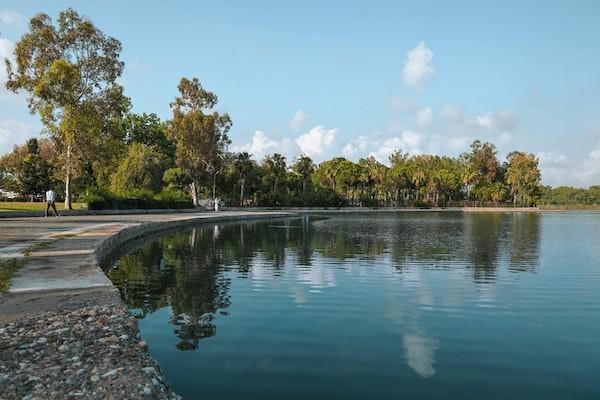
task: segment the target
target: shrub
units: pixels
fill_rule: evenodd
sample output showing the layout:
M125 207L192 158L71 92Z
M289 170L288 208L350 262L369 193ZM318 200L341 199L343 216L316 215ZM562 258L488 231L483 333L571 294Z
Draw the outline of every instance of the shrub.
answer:
M122 209L120 210L141 209L179 209L192 208L193 205L189 197L182 193L173 191L164 190L160 193L156 195L149 190L141 189L138 189L117 195L110 192L99 190L80 196L78 201L86 202L89 210Z

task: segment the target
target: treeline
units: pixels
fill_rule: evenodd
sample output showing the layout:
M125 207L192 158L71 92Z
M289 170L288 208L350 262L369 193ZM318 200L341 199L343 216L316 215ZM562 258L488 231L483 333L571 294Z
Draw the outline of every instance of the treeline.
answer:
M119 58L121 47L120 41L106 35L71 8L60 13L55 24L45 13L31 19L28 32L16 43L13 62L6 60L9 90L27 93L30 111L40 116L47 134L45 139L31 139L0 159L0 176L2 189L17 192L32 199L51 187L64 199L66 208L71 208L71 199L87 202L94 208L147 208L199 206L202 199L222 198L230 205L283 206L429 206L507 204L526 206L537 204L543 192L537 158L532 154L515 151L500 162L493 144L475 141L468 152L456 158L432 155L409 155L398 149L390 158L388 166L371 157L355 162L339 157L316 164L305 154L290 161L278 153L255 161L249 153L230 153L228 133L232 125L229 115L216 112L217 96L203 88L198 79L181 78L178 95L171 103L172 118L163 122L153 113L136 114L131 112L131 102L117 82L125 66Z
M540 203L541 205L551 207L564 207L569 208L573 207L600 206L600 185L595 185L586 189L563 186L552 188L548 186L543 187Z

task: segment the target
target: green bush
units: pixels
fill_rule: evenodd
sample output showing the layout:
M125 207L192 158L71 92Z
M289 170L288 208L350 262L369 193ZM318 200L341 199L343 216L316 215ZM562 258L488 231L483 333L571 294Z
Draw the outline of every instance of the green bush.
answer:
M103 190L97 190L79 197L79 202L86 202L89 210L102 210L111 209L120 210L143 209L184 209L194 207L188 196L179 192L164 190L155 196L151 191L143 189L137 189L117 195Z

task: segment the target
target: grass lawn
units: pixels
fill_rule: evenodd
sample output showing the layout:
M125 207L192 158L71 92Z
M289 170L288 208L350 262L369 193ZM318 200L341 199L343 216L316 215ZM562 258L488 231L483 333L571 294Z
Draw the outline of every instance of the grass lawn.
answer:
M0 202L0 212L19 211L36 211L43 212L45 208L45 203L41 202ZM85 209L85 203L72 203L72 207L76 210L81 209ZM64 203L60 202L56 202L56 206L59 211L64 209Z

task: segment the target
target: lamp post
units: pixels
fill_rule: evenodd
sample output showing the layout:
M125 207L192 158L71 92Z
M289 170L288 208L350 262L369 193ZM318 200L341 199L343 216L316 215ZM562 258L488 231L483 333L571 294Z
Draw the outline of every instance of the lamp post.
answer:
M213 176L213 199L216 199L216 177L218 173L219 175L220 170L219 170L215 172Z

